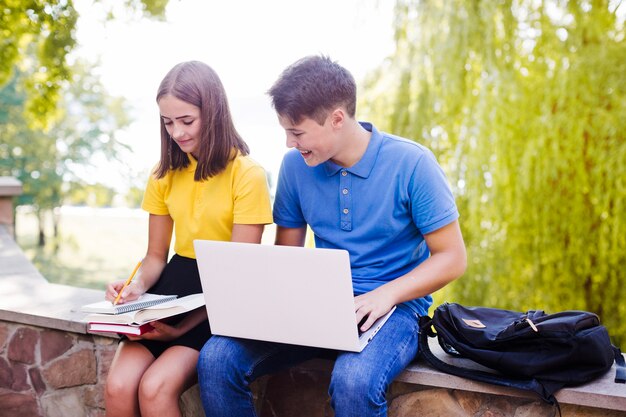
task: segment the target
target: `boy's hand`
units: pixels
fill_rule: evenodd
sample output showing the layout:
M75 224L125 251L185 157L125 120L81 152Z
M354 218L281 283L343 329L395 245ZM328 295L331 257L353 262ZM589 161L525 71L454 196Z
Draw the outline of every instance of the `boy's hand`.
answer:
M366 317L365 321L363 323L359 328L360 331L365 332L372 326L377 319L383 316L392 309L395 304L393 298L385 291L383 287L380 287L372 291L355 297L355 307L357 323L360 323Z

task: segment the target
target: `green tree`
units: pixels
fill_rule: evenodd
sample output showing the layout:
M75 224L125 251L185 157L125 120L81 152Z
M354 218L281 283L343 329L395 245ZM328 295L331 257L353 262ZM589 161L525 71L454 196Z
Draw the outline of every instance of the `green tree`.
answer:
M541 308L549 311L581 309L597 312L618 342L626 342L626 304L621 301L626 294L626 136L626 48L623 5L618 1L451 0L447 1L396 0L396 52L365 82L362 104L370 118L385 129L418 140L434 150L449 177L461 212L461 224L468 249L469 265L466 275L436 296L466 303L517 309Z
M0 91L0 175L12 175L23 181L24 192L16 203L34 205L39 221L39 244L43 245L45 241L43 220L44 214L61 205L65 194L63 183L85 183L77 172L78 167L88 165L94 155L101 154L114 159L126 146L116 139L116 132L129 124L126 108L122 99L109 96L96 77L91 66L78 62L72 68L72 79L59 100L59 105L62 110L58 120L46 131L31 127L21 110L26 99L24 93L19 91L21 78L29 75L17 73L12 82ZM110 204L112 191L99 190L99 203L103 205ZM55 221L55 234L57 229Z
M0 87L11 81L16 68L31 75L26 78L21 78L19 88L26 94L25 109L26 118L31 125L43 128L58 115L58 102L64 83L71 78L71 67L68 63L67 57L76 45L74 34L78 16L72 0L0 0ZM138 12L145 16L153 18L163 18L168 0L124 0L125 10L132 12ZM110 5L110 11L116 3L101 0L102 3ZM109 11L107 18L115 18L114 12Z

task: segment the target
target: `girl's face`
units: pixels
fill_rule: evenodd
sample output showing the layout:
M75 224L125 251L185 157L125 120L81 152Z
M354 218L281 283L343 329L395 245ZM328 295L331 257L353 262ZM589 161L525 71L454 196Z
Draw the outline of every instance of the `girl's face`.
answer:
M200 108L187 102L181 100L169 95L165 95L158 100L158 105L161 117L168 133L184 153L190 153L197 158L197 152L199 149L201 138L201 127Z

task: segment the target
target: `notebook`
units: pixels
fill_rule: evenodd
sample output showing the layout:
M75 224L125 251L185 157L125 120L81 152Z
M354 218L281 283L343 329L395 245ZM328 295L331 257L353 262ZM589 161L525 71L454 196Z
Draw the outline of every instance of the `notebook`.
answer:
M91 313L118 314L142 309L172 300L176 298L176 295L161 295L145 293L136 300L121 304L113 305L112 301L105 300L81 306L81 312Z
M212 334L356 352L361 352L390 316L393 310L381 318L369 329L359 337L356 320L350 265L348 252L344 250L320 249L200 240L194 240L194 247Z
M174 296L169 301L163 302L140 309L117 314L95 313L88 314L84 317L84 321L91 323L103 323L137 326L153 321L158 320L191 311L204 305L204 298L202 294L198 293L178 298Z

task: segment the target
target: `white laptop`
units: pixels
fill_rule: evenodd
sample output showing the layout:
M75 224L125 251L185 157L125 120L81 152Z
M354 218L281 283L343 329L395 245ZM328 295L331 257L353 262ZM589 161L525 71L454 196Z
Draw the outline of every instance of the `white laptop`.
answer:
M379 319L370 329L359 336L357 327L348 251L342 250L320 249L200 240L194 240L194 246L212 334L348 351L360 352L375 335L395 309Z

